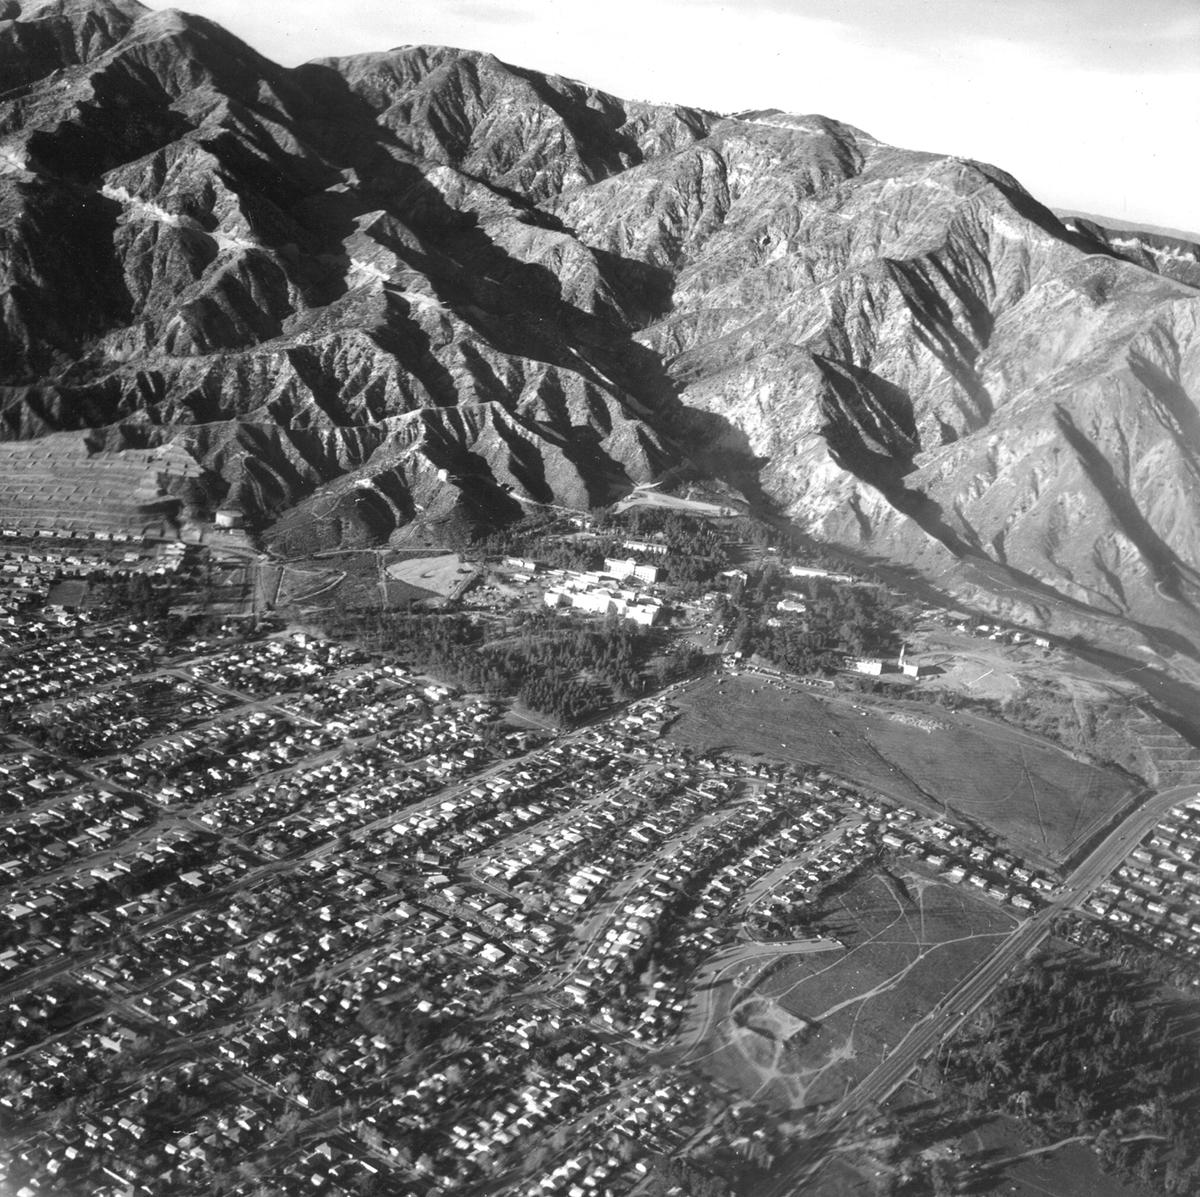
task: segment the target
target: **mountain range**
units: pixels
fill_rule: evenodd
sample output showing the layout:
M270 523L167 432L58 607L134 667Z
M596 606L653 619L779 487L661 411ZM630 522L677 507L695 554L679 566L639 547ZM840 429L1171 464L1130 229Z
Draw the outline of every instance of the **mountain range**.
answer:
M1168 654L1194 655L1200 636L1200 247L1186 239L1053 214L1004 171L977 161L898 149L834 119L769 110L732 114L632 102L471 51L420 45L281 68L208 20L119 0L0 0L0 437L16 440L82 428L106 448L176 443L205 468L183 497L195 512L236 502L268 541L286 550L302 532L309 547L384 543L451 517L481 526L515 518L532 503L594 507L649 482L698 486L736 497L846 551L905 567L963 596L1070 627L1114 627Z

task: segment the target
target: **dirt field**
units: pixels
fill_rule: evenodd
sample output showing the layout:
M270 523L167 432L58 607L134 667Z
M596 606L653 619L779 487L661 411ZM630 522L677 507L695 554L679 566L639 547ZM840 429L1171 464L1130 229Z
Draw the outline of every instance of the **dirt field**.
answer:
M821 695L799 687L749 675L707 679L682 694L677 702L684 713L669 731L672 739L699 748L739 751L817 765L876 789L899 801L957 813L1011 840L1019 849L1056 864L1070 855L1130 800L1134 784L1122 773L1079 762L1046 741L981 718L908 703L892 704Z
M728 1015L717 1024L703 1062L716 1076L774 1105L795 1109L835 1099L874 1068L904 1032L990 952L1016 923L1003 909L959 888L922 878L871 873L828 901L822 913L824 927L846 945L843 951L790 957L747 992L734 997Z
M397 562L387 567L388 574L394 579L411 587L433 592L444 597L450 595L475 571L473 566L464 564L459 554L449 554L433 557L419 557Z
M618 514L638 506L657 507L693 515L712 517L728 516L736 513L739 508L734 501L724 504L701 500L683 498L649 489L636 488L633 492L615 505L614 509Z
M998 657L990 658L984 653L969 652L955 655L930 653L922 654L919 659L922 664L933 665L942 671L939 675L922 680L921 690L947 689L956 691L977 699L991 699L1003 702L1021 693L1022 687L1018 674L1007 669Z
M945 627L923 627L910 638L909 659L933 666L940 671L920 682L921 691L952 689L974 698L1006 700L1029 686L1058 686L1089 701L1103 701L1115 695L1136 694L1136 687L1084 660L1058 649L1045 650L1029 643L1017 646L1000 643Z

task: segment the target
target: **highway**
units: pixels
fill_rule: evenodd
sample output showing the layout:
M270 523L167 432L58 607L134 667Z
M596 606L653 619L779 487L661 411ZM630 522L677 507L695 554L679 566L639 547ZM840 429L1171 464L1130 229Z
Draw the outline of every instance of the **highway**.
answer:
M905 1081L915 1067L989 999L1002 980L1050 935L1054 918L1084 901L1123 861L1142 838L1172 808L1200 795L1196 786L1182 786L1159 792L1130 814L1081 862L1042 910L1016 928L990 956L924 1015L872 1072L838 1101L822 1112L810 1138L782 1157L775 1168L779 1178L757 1197L789 1197L802 1192L802 1187L827 1158L840 1136L839 1125L865 1109L886 1101Z

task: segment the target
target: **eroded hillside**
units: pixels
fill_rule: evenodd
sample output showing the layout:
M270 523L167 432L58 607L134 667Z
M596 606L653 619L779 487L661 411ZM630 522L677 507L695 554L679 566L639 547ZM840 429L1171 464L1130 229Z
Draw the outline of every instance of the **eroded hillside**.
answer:
M20 0L0 20L0 64L12 85L0 98L0 351L3 435L17 439L78 427L106 428L108 444L178 441L210 471L210 492L241 503L261 529L295 508L340 511L337 536L367 543L459 507L476 519L510 519L526 500L589 507L663 475L715 478L779 509L820 538L935 572L968 558L1101 612L1193 632L1200 530L1199 295L1187 246L1119 237L1086 220L1061 221L1000 170L976 162L899 150L832 119L767 111L730 116L626 101L471 52L423 46L281 69L208 21L120 0Z

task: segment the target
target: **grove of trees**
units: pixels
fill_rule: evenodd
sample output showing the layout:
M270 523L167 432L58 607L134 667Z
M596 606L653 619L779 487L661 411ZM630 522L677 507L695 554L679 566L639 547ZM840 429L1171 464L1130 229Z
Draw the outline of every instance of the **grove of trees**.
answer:
M775 565L768 565L754 578L718 602L716 617L732 622L732 649L746 654L755 653L779 667L798 673L834 672L842 667L845 657L887 652L894 656L899 650L899 637L908 624L907 614L885 588L808 578L801 587L789 590ZM802 613L777 612L776 602L785 597L799 598L807 609Z
M1049 1143L1082 1134L1090 1138L1103 1168L1158 1193L1191 1194L1200 1191L1200 1054L1196 1003L1176 1001L1141 974L1074 950L1038 958L999 991L986 1016L985 1025L954 1042L941 1061L943 1079L978 1109L1019 1114Z
M344 613L330 624L330 632L360 635L380 650L397 653L416 668L471 691L515 696L526 706L570 724L604 708L615 699L627 699L641 692L649 675L658 683L695 668L697 654L681 649L648 665L658 641L653 633L613 618L602 622L564 623L561 616L541 611L519 614L503 628L462 614L436 615L370 612Z

